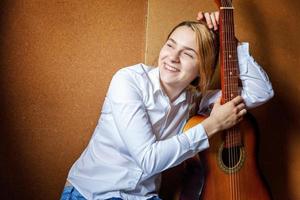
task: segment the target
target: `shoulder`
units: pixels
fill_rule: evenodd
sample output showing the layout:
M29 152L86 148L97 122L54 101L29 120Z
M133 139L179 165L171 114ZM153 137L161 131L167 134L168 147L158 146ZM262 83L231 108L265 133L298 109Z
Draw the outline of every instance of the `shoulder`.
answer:
M115 73L113 77L112 82L129 82L132 84L134 84L140 87L142 87L146 85L151 84L152 80L151 77L153 73L155 70L155 68L141 63L134 65L125 67L120 69Z
M134 76L144 76L144 75L149 73L153 68L154 67L151 67L142 63L138 63L140 64L136 64L131 66L124 67L120 69L116 72L116 74L120 74Z
M144 64L140 63L135 65L124 67L120 69L114 74L113 78L122 78L133 79L137 79L142 78L148 75L149 73L153 68Z
M118 70L114 75L112 79L110 84L109 91L116 90L120 91L121 90L129 92L130 91L134 91L139 93L142 94L146 91L148 91L149 85L152 85L151 80L149 75L151 74L154 69L153 67L148 66L144 64L138 64L126 67L125 67Z

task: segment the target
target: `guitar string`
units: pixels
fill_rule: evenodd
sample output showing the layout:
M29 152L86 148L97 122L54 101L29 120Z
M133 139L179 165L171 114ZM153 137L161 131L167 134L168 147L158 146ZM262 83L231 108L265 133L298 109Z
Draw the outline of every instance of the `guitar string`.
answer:
M224 40L222 46L223 44L223 60L224 64L223 73L226 75L222 78L224 79L224 83L225 95L224 93L225 99L225 104L228 100L229 88L227 74L225 74L229 72L226 72L228 66L227 59L226 50L227 48L226 41L228 41L227 34L226 25L227 24L223 23L223 33ZM230 145L231 139L230 130L228 130L226 131L225 140L225 147L227 148L228 154L229 173L229 179L230 185L229 183L230 188L229 188L231 196L232 199L234 196L234 184L232 174L232 168L231 170L232 162L232 148L231 150ZM224 21L226 21L226 12L223 8L222 12Z
M234 172L234 168L239 158L237 156L239 155L237 151L239 151L239 147L236 146L239 139L241 139L242 138L238 138L238 129L234 126L229 132L229 146L230 166L232 167L231 171L232 177L233 186L232 189L233 190L232 194L234 199L240 199L239 186L239 181L240 179L239 174ZM227 97L227 101L229 98L230 100L237 96L238 90L237 80L236 82L237 77L233 77L237 74L233 72L235 72L237 55L235 54L234 54L230 56L228 54L228 59L225 59L225 63L227 61L226 66L228 67L230 75L234 75L230 80L226 80L227 84L226 89L227 94L230 94L230 97ZM236 53L236 45L232 41L234 38L233 15L233 10L226 10L228 11L224 11L227 22L229 21L231 26L228 27L228 23L226 24L225 29L225 38L228 43L229 40L229 43L223 45L226 45L225 49L230 49L227 53L231 54L232 53ZM226 76L228 79L228 70ZM226 58L227 56L226 52L225 51ZM236 78L234 79L232 81L232 78Z
M232 175L232 165L233 161L232 150L230 143L232 142L231 134L230 133L230 129L228 129L226 135L226 148L228 148L228 153L229 159L228 157L229 163L229 170L230 182L231 182L230 186L231 194L232 198L234 198L235 191L234 182L234 178ZM228 96L230 93L230 86L228 83L228 70L226 73L226 70L230 69L228 65L227 53L226 50L228 50L228 47L226 43L228 41L227 30L227 26L226 28L227 23L225 24L224 22L224 28L223 32L224 36L224 51L225 73L225 77L224 77L226 85L225 84L226 95L225 93L226 102L230 99ZM227 17L226 13L227 14L226 10L223 10L224 14L224 19L228 21Z
M228 132L226 136L227 141L226 142L229 149L229 168L231 184L230 183L232 192L231 193L233 198L236 199L238 198L238 190L237 186L238 182L236 177L236 173L234 173L234 164L235 164L237 160L236 156L237 154L236 150L238 149L234 146L236 143L236 137L235 139L236 133L236 128L231 128ZM226 101L233 99L236 95L236 88L231 88L235 86L235 82L229 82L233 80L232 79L228 80L228 71L225 71L226 74L225 79L226 85L224 86L225 88L226 93L225 97ZM227 53L231 53L234 52L232 48L231 42L232 36L230 33L234 33L231 25L228 29L228 22L224 27L225 31L223 35L225 37L225 41L230 41L230 42L226 44L226 42L224 43L225 49L230 51L224 52L223 52L227 58ZM232 10L226 10L228 11L223 10L224 14L224 18L226 18L227 22L231 20L233 23L233 19ZM223 59L225 60L225 64L228 68L229 69L229 73L233 72L233 68L231 60L228 59ZM230 7L230 5L226 3L225 7ZM232 94L233 94L235 95L233 97ZM228 58L230 58L229 56L228 54ZM228 98L229 93L230 95Z
M232 147L233 139L232 130L234 129L229 129L227 137L231 140L227 141L226 140L229 151L229 156L230 156L229 160L230 160L229 164L230 170L230 174L232 185L232 189L231 187L232 192L232 196L235 200L236 189L235 184L235 179L233 169L232 167L234 163L234 152ZM229 19L228 14L230 10L224 10L224 13L226 21L224 33L225 33L225 49L227 50L229 49L230 51L230 45L229 48L227 43L226 45L226 42L230 41L230 38L228 34L228 21ZM226 87L227 91L227 95L229 95L229 97L227 97L227 101L232 98L232 94L230 82L229 83L228 71L224 73L226 73L226 81L227 85ZM228 52L225 52L226 59L225 60L227 68L226 69L230 68L229 69L229 74L232 70L229 62ZM228 3L225 7L229 7Z
M232 156L233 156L232 160L233 162L231 166L232 167L232 171L234 184L234 195L235 199L238 199L238 187L237 174L234 169L237 166L235 166L237 159L236 137L236 127L233 127L230 132L232 140L231 148L232 150ZM228 31L228 40L226 41L231 41L233 38L234 31L232 30L233 28L233 20L232 16L233 10L228 10L227 13L227 18L229 22L230 27L227 27ZM230 73L232 74L234 69L233 63L231 61L233 50L232 43L231 43L229 44L228 45L229 52L228 59L228 64L230 69ZM232 100L235 96L236 90L234 83L232 86L232 77L229 76L229 82L230 100Z
M238 164L239 158L239 148L240 143L239 143L241 138L239 137L240 135L239 130L237 126L234 126L233 129L232 133L233 143L233 148L234 152L233 153L234 159L234 163L233 167L237 167L236 164ZM229 27L230 29L229 35L232 41L233 39L234 41L234 19L233 10L229 10L228 15L229 21L231 26ZM235 173L236 171L232 173L234 173L235 191L236 199L240 199L240 183L239 185L240 178L239 173ZM234 94L234 97L238 95L238 91L237 78L239 77L234 77L234 79L231 78L230 80L233 80L233 84L228 87L231 89L231 93ZM236 43L231 42L233 43L230 43L229 48L232 53L235 53L230 57L234 60L236 60L236 58L237 49ZM232 73L235 71L237 72L237 65L236 61L234 62L230 61L230 63L229 63ZM236 75L236 73L233 74Z
M230 183L231 189L230 187L232 197L234 197L235 191L234 182L234 178L232 175L232 168L231 168L233 161L232 152L232 148L230 148L230 144L232 139L230 133L230 129L228 129L226 137L227 141L224 142L228 143L226 145L228 149L229 163L229 169L230 179L231 185ZM228 41L228 37L226 33L227 33L226 26L227 22L226 25L224 22L224 35L225 41L223 45L224 45L224 50L228 50L227 49L227 46L226 41ZM225 81L227 85L225 86L226 90L226 101L228 101L228 96L230 93L230 89L228 83L228 78L229 77L225 76L226 81ZM226 53L227 53L226 51L224 52L225 60L225 66L228 66L228 61ZM224 19L227 20L226 11L227 10L223 10L224 14ZM226 76L228 72L225 71ZM228 6L227 4L226 7ZM229 142L228 140L229 138Z
M226 68L225 67L226 63L225 55L226 57L225 50L225 43L226 39L225 38L226 36L224 31L225 27L225 23L222 22L226 19L225 18L225 12L226 11L222 10L220 11L222 16L221 21L222 19L221 35L222 33L221 37L223 37L222 46L223 46L222 49L223 50L222 54L223 58L222 63L224 66L222 70L223 70L223 76L226 72ZM232 187L231 174L230 163L231 165L230 149L227 150L230 150L226 153L228 153L228 157L229 169L229 194L232 195ZM223 89L225 90L223 96L224 94L224 103L228 102L227 101L227 89L225 77L224 75L223 80ZM225 141L224 148L227 148L228 132L225 131Z
M230 183L231 181L230 188L232 197L234 197L234 184L232 175L232 171L231 167L232 163L232 148L231 150L230 145L231 139L230 130L227 130L226 141L226 148L228 148L228 153L229 159L228 157L229 163L229 167ZM226 70L228 66L225 65L228 65L227 60L226 50L227 48L226 41L228 41L227 34L226 36L227 31L226 29L226 25L224 22L224 28L223 32L224 36L224 54L225 70ZM228 100L228 94L230 93L229 89L228 80L227 76L224 77L226 83L225 87L226 95L225 93L226 103ZM226 12L227 11L223 10L224 14L224 18L226 22ZM224 71L225 75L229 72Z
M235 200L236 198L236 186L234 168L235 157L234 146L234 141L233 134L234 130L232 127L229 131L229 136L231 140L229 146L231 153L230 155L232 163L230 165L231 171L231 175L233 179L233 196ZM230 41L230 31L229 27L230 19L230 15L229 17L230 10L225 11L226 21L227 22L225 26L225 33L227 38L226 39L227 42ZM229 61L230 57L229 56L231 52L230 51L230 46L229 44L225 44L226 46L226 50L229 50L226 55L226 59L227 63L226 63L230 71L229 72L230 74L232 69L232 68ZM228 76L228 71L226 75L227 81L229 83L227 88L228 88L229 99L231 100L233 98L232 89L230 83L230 77Z

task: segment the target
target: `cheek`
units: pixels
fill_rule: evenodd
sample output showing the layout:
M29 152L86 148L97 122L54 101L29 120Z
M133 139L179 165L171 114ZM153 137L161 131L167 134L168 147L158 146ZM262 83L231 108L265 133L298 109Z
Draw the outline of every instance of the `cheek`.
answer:
M166 47L165 46L161 48L159 55L159 57L165 57L168 53L168 51Z
M187 72L191 77L196 78L199 74L199 64L195 62L186 62L186 66L188 66L186 72L187 70Z
M159 67L163 59L166 55L166 53L163 48L162 48L159 54L158 61L158 65Z
M199 65L194 65L191 67L190 68L187 73L188 75L188 77L189 81L193 81L195 78L199 76Z
M192 70L191 68L190 75L191 79L193 80L199 75L199 71L197 66L194 66Z

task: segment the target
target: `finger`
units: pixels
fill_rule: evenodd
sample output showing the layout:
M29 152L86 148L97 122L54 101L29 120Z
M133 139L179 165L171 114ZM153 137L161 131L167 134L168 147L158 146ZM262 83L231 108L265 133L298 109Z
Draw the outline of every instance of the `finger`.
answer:
M217 22L216 21L215 14L213 13L211 13L210 16L213 27L214 30L217 30L218 28Z
M238 118L237 123L241 122L243 120L243 116L242 116Z
M243 102L243 98L240 96L238 96L233 99L232 100L232 101L234 104L236 106L241 103Z
M246 109L242 109L238 114L238 116L239 118L243 116L247 113L247 110Z
M199 20L203 20L204 16L202 12L200 12L202 11L198 12L197 19L197 20L201 21Z
M244 103L241 103L236 106L238 107L236 107L238 112L239 112L247 107L245 105Z
M206 13L205 11L204 16L207 24L210 29L213 28L212 19L211 21L210 15L207 11Z

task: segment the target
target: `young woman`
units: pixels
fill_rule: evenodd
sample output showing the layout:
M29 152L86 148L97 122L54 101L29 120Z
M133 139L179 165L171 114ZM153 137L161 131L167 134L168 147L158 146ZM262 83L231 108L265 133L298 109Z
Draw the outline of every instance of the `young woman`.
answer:
M160 172L177 165L201 151L209 147L209 138L219 131L229 128L239 122L246 113L246 109L262 104L273 96L272 86L263 70L248 53L248 44L242 44L238 46L238 55L240 71L240 77L243 86L240 96L225 104L220 105L220 91L208 91L208 87L211 81L217 57L217 49L213 32L202 22L183 22L172 30L160 52L158 62L158 67L153 68L143 64L139 64L121 69L112 78L103 106L98 124L88 145L80 157L74 164L69 172L66 185L61 199L125 199L134 200L159 199L158 194L160 182ZM214 103L214 105L209 117L200 124L183 133L182 129L187 119L197 111L201 112ZM210 15L205 14L206 20L212 29L217 23L217 13ZM195 79L199 79L197 87L192 86L191 84Z

